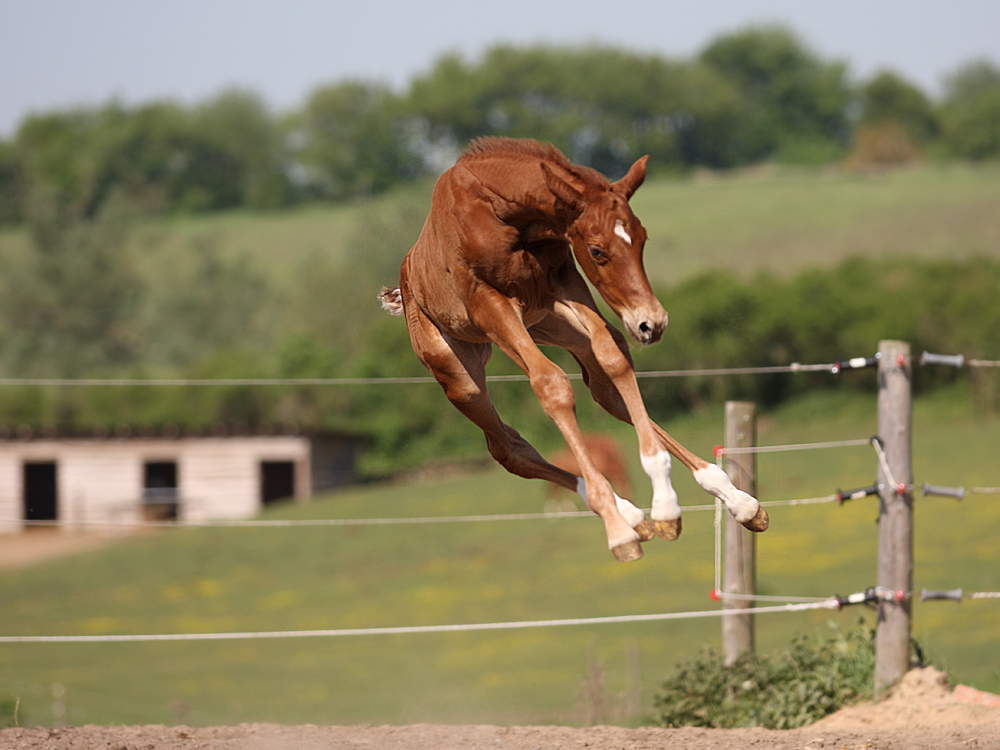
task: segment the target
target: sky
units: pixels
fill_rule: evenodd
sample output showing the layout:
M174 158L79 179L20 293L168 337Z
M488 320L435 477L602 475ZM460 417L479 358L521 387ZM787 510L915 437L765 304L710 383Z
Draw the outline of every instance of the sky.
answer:
M167 99L190 105L205 100L232 86L256 91L277 112L299 108L317 86L350 78L383 81L401 90L445 53L458 53L473 60L491 45L549 43L564 45L596 43L689 60L717 36L753 25L781 24L796 32L806 46L826 60L844 60L856 81L891 68L931 96L940 95L944 78L971 59L986 58L1000 65L1000 3L993 0L735 0L506 0L497 3L472 0L280 0L0 0L0 137L10 137L27 114L103 104L115 98L129 105Z

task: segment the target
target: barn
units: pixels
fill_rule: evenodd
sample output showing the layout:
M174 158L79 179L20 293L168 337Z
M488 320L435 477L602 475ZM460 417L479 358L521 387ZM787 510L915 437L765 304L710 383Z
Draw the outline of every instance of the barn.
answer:
M16 531L38 522L56 521L68 528L104 523L124 523L145 520L175 520L179 523L250 518L275 500L292 498L306 502L315 492L356 482L355 461L358 439L353 435L332 433L300 434L293 426L283 430L215 426L203 434L184 433L172 427L157 431L120 426L113 431L95 430L88 434L58 434L54 429L38 435L25 426L15 431L0 428L0 532Z

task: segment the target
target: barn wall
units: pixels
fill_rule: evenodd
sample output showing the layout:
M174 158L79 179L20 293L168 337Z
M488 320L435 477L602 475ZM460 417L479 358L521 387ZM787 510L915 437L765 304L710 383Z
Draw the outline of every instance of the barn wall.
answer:
M23 512L23 466L24 462L53 461L57 466L57 511L59 519L70 524L88 522L116 520L137 502L142 482L142 464L124 441L46 441L12 442L0 445L0 529L19 528Z
M135 510L141 497L143 477L141 457L123 441L112 450L102 449L102 445L67 445L57 457L57 483L59 502L58 517L72 525L113 520L136 520Z
M57 465L58 515L67 525L136 520L143 518L144 463L149 462L176 462L178 471L179 521L249 518L261 510L261 461L288 461L295 464L296 478L295 497L304 501L312 495L312 450L310 438L299 436L236 437L163 439L89 439L0 441L0 532L19 530L23 513L23 464L27 461L55 461Z
M18 519L22 517L22 462L15 454L5 451L0 451L0 534L18 530L21 526Z
M249 517L260 511L260 462L265 461L289 461L296 463L297 477L305 477L306 483L298 482L296 493L299 499L306 500L312 492L308 484L309 444L307 438L295 437L207 439L186 446L179 467L179 482L185 502L183 519L194 521L212 519L236 519Z
M350 485L357 481L356 468L356 441L346 436L322 436L312 440L312 487L314 492Z

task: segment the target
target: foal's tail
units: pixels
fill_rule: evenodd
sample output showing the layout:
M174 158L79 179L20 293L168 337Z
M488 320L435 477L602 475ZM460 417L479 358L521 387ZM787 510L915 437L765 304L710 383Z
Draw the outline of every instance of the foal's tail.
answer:
M399 288L382 287L377 297L380 300L382 308L387 311L390 315L399 316L403 314L403 307L401 293Z

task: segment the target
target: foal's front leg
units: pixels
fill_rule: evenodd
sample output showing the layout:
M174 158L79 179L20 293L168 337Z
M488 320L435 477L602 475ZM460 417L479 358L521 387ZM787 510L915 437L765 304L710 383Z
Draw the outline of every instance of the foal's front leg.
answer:
M756 499L735 487L721 468L698 457L674 439L648 416L640 393L624 336L608 324L590 304L573 305L574 315L563 318L570 324L557 335L572 352L587 373L589 386L596 401L615 417L635 426L639 440L641 463L652 483L653 491L651 517L656 534L668 540L676 539L681 532L681 509L671 479L672 457L676 457L691 471L698 484L706 491L723 501L729 511L739 522L752 531L764 531L768 525L767 514ZM579 336L581 323L586 325L590 340L582 340ZM556 332L550 327L550 335Z
M514 310L511 301L485 288L477 298L476 323L528 376L532 388L545 412L556 423L584 476L577 483L577 489L591 508L604 522L610 549L618 561L633 561L642 558L641 539L650 537L643 513L614 493L608 480L600 473L588 451L575 415L575 396L572 385L565 372L543 354L524 326L520 317ZM623 511L631 517L625 518Z
M652 527L660 537L676 539L681 529L681 509L671 481L672 456L662 444L654 423L648 417L637 386L627 344L619 331L610 326L597 310L581 278L578 287L567 286L579 298L575 300L566 299L555 306L554 315L531 330L538 342L560 346L571 352L581 366L593 398L613 416L636 427L641 463L652 484Z
M669 448L685 450L674 441L669 446L663 442L658 426L649 418L640 394L626 343L620 333L599 317L601 325L594 324L593 332L585 350L574 353L588 374L588 382L594 399L615 417L635 426L639 442L641 466L650 479L652 490L652 506L650 515L655 533L662 538L674 541L681 533L681 509L678 497L671 480L672 455L679 455Z
M755 532L760 532L768 529L769 521L767 513L755 498L744 491L737 489L722 468L715 464L710 463L690 452L656 424L652 423L665 447L691 470L694 478L702 489L721 500L733 517L748 529ZM655 509L652 515L655 523L657 516Z

